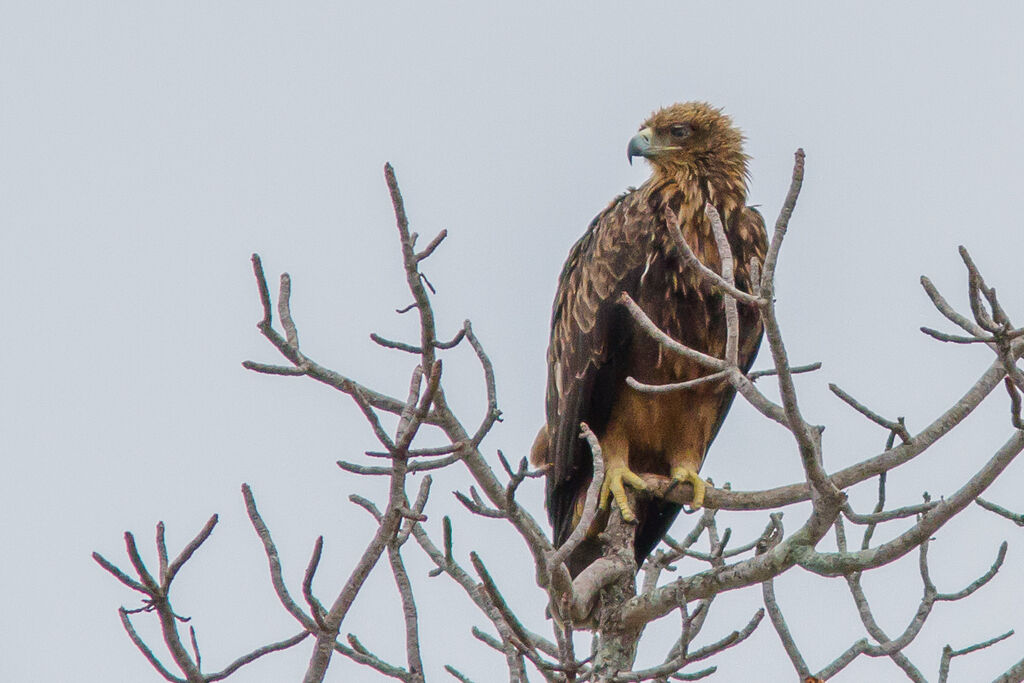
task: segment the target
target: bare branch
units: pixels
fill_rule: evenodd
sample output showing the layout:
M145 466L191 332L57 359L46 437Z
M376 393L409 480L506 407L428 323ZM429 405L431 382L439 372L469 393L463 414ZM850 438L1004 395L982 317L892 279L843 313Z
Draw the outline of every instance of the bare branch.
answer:
M192 556L195 552L210 536L219 519L215 513L207 522L199 533L185 547L169 565L161 580L161 588L166 593L171 583L181 568ZM166 561L166 547L161 552L162 559Z
M671 674L675 674L688 663L702 660L738 644L750 636L764 617L764 609L759 609L743 629L732 632L718 641L696 651L688 656L684 651L672 659L660 665L646 669L617 674L612 680L618 682L633 682L661 678ZM678 680L697 680L697 678L680 678L672 676ZM702 672L697 672L702 677L709 675Z
M302 592L314 620L321 629L327 628L323 620L326 611L318 599L313 595L312 588L312 583L321 558L323 546L323 535L317 537L314 548L305 572L302 587Z
M758 609L745 626L741 629L733 632L716 642L697 650L690 654L687 659L689 662L700 661L714 655L747 639L754 631L760 623L763 618L765 613L765 609Z
M1014 635L1014 630L1011 630L1003 634L977 644L969 646L959 650L954 650L947 644L943 649L940 665L939 674L939 683L944 683L947 681L950 665L952 658L968 654L994 645Z
M764 603L772 623L794 668L801 679L806 678L810 675L810 671L792 636L788 626L776 600L773 580L762 582L762 591Z
M377 344L385 348L398 350L418 355L422 353L422 348L420 347L385 338L375 333L370 333L370 339Z
M713 666L696 672L690 673L677 673L670 676L673 680L688 681L693 681L700 680L712 675L717 672L717 666Z
M1005 374L1001 361L997 359L965 393L945 411L919 432L911 436L911 442L885 451L861 462L833 473L829 477L838 489L844 489L900 466L922 453L959 424L1001 383ZM726 491L709 487L706 492L705 505L721 510L752 510L777 508L810 499L810 491L806 483L798 483L761 491ZM670 494L662 497L683 504L689 501L681 496L674 497Z
M469 511L481 516L492 518L505 518L506 514L502 511L498 509L488 507L481 502L475 491L475 488L471 487L471 492L474 497L474 501L467 497L459 491L454 491L453 494Z
M829 383L829 388L835 395L873 422L897 434L904 443L908 443L911 437L904 424L903 418L899 418L895 422L882 417L855 399L848 393L833 383Z
M925 326L919 328L921 332L938 340L943 342L960 344L989 343L994 342L994 337L988 335L984 337L974 337L949 334Z
M821 369L823 363L819 362L809 364L800 366L795 366L790 368L790 374L799 374L812 372ZM752 382L762 377L769 376L774 376L778 374L778 370L773 368L749 372L746 377Z
M142 583L154 597L159 596L160 592L159 588L146 567L138 551L133 534L129 532L125 532L124 537L127 553L134 568Z
M846 553L819 553L806 546L798 551L798 563L806 569L827 576L834 576L881 566L897 559L922 543L957 513L969 504L1001 473L1024 447L1024 432L1018 432L1012 436L973 477L953 495L939 503L921 517L920 521L907 531L890 541L872 549Z
M491 428L501 417L501 412L498 408L494 373L492 364L479 341L473 332L470 321L466 319L464 326L465 336L476 354L483 369L487 396L487 413L470 441L471 446L476 447Z
M1017 525L1024 527L1024 514L1014 513L1001 506L990 502L978 496L974 502L983 508L999 515L1011 521Z
M434 470L443 468L459 460L461 455L456 453L449 456L430 461L416 461L409 463L407 469L408 473L415 473ZM357 474L365 475L388 476L392 474L392 467L379 467L358 465L358 464L340 460L336 462L337 466L343 470Z
M165 581L168 574L168 554L166 544L164 523L161 521L157 523L156 532L156 544L158 553L159 571L158 575L161 585L166 589Z
M797 150L794 156L794 165L790 187L785 200L778 216L763 268L760 287L763 298L770 299L772 295L775 269L782 242L785 236L790 218L794 210L802 185L805 162L805 155L802 148Z
M291 637L277 642L262 646L245 655L241 656L219 672L207 675L206 680L211 682L225 679L243 666L253 662L267 654L287 649L303 641L310 633L305 630Z
M488 597L501 614L511 629L513 633L526 648L532 648L530 637L526 630L509 606L481 560L475 552L470 552L470 558L475 570L482 581L484 589Z
M280 277L278 307L278 312L281 319L281 323L285 330L287 343L289 347L297 353L299 352L299 345L296 327L291 315L290 308L291 281L288 273L282 273Z
M693 388L700 385L713 382L728 380L731 371L724 370L692 380L682 382L659 385L654 385L643 383L630 376L626 378L626 383L635 390L647 393L666 393Z
M291 597L283 579L279 555L270 533L269 529L258 512L253 494L248 484L242 484L242 492L249 518L260 539L263 543L268 560L272 583L274 590L285 609L308 631L314 632L318 630L317 626L300 608Z
M396 539L389 544L388 549L389 560L402 603L405 632L408 678L404 679L412 683L423 683L423 666L420 652L418 614L412 590L412 586L401 557L400 545Z
M722 276L728 286L727 292L730 296L724 297L724 306L728 332L726 344L725 359L730 367L738 367L739 322L737 302L745 299L736 295L741 293L735 286L733 255L720 216L712 203L705 203L705 213L711 224L721 262ZM748 303L762 306L769 303L750 295Z
M1021 391L1013 380L1009 376L1004 379L1004 384L1008 392L1011 404L1011 424L1018 429L1024 429L1024 420L1022 420L1022 406Z
M281 366L277 365L260 363L252 361L244 361L242 364L244 368L262 374L288 376L302 376L307 374L305 369L299 367L289 366Z
M355 389L351 394L353 399L363 413L380 443L390 452L395 451L396 447L394 443L383 427L378 417L361 390Z
M92 557L100 566L126 586L148 596L152 596L151 590L133 579L115 565L96 552L92 552Z
M123 626L132 641L149 662L165 680L177 683L186 683L185 679L182 679L175 676L165 667L137 633L132 624L127 610L123 607L119 609L119 615Z
M341 643L336 641L333 645L333 650L338 652L361 664L365 665L389 677L405 681L409 673L400 667L390 664L368 650L358 639L355 635L350 633L346 638L351 647L347 647Z
M931 501L925 503L866 514L857 514L848 503L843 506L843 512L847 519L856 524L865 525L874 525L879 523L918 515L926 512L937 506L940 501Z
M548 559L548 571L552 572L567 559L583 540L588 532L597 513L598 505L598 499L604 478L604 460L600 444L596 436L586 423L580 423L581 435L588 443L592 454L593 472L590 484L586 493L582 517L576 525L569 537Z
M1024 680L1024 659L1019 661L1003 674L993 681L993 683L1020 683L1020 681Z
M725 272L723 262L723 272L721 276L703 264L695 254L683 236L680 227L683 218L681 214L676 214L667 204L664 209L666 215L665 222L685 264L696 271L703 278L736 300L752 305L757 305L761 302L757 297L736 288L735 284Z
M685 357L704 366L717 371L724 370L728 367L724 361L713 357L690 348L673 339L660 330L641 308L627 293L623 292L619 298L619 302L625 305L639 326L662 346L669 350Z
M985 330L977 324L960 314L948 303L935 286L927 276L921 276L920 282L925 291L938 311L949 320L963 329L973 337L980 339L988 336Z
M961 590L954 593L940 593L935 596L935 601L956 601L967 597L986 584L994 577L1001 567L1005 559L1008 544L1004 541L1000 546L996 559L988 571L968 586Z
M462 683L475 683L463 674L453 667L449 665L445 665L445 670L455 678Z
M415 258L417 262L422 261L430 256L447 236L447 230L443 229L422 251L416 254Z

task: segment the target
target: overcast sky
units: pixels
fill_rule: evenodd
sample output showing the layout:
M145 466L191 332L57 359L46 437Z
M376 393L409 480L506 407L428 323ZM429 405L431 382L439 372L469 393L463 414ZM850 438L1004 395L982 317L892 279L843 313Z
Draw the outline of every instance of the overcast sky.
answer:
M0 280L7 330L0 345L1 548L0 679L15 681L159 681L123 633L115 610L139 601L89 559L94 549L127 567L121 533L132 529L153 562L153 528L163 519L173 553L216 511L222 523L177 581L177 610L193 617L210 668L299 629L274 598L261 546L246 519L238 486L250 482L296 589L316 535L327 539L317 591L330 601L374 529L369 517L346 500L352 491L382 501L385 483L344 474L334 465L375 445L352 401L312 381L247 374L241 360L279 360L254 327L261 314L248 257L258 250L272 279L285 269L293 276L293 309L304 349L313 359L389 393L403 394L412 360L375 347L368 333L415 340L414 321L393 312L408 303L381 166L395 163L414 230L429 236L446 227L450 238L428 264L442 337L470 318L494 361L504 419L483 445L524 456L542 419L548 320L557 274L571 244L614 195L646 179L646 164L627 165L625 144L652 109L697 98L724 107L745 131L752 160L750 199L773 220L785 193L795 148L807 151L807 180L778 269L779 316L793 362L822 361L825 369L798 382L807 419L825 424L826 467L835 470L877 453L886 435L831 397L825 385L833 380L881 412L919 429L958 397L991 362L986 348L944 346L919 334L919 325L944 326L917 283L925 272L958 307L967 305L956 245L966 244L1019 326L1024 318L1018 197L1024 174L1024 7L1016 3L875 3L840 11L830 4L592 3L387 3L332 3L185 2L0 3ZM1001 540L1011 542L1006 566L990 585L964 603L939 605L908 655L932 678L944 643L959 648L1023 625L1024 532L973 507L939 533L930 553L938 590L958 590L989 568ZM479 681L499 680L503 660L471 637L469 627L487 622L446 577L427 579L425 556L411 543L405 551L421 608L428 673L439 681L448 662ZM455 468L436 477L427 526L438 537L443 514L454 514L457 556L478 548L525 622L544 630L544 600L520 539L495 522L468 518L449 493L469 480ZM958 433L889 479L892 505L955 491L1009 434L1005 394L998 390ZM801 465L789 437L738 400L701 474L749 491L799 480ZM779 601L812 669L823 666L863 634L844 584L793 571L777 582ZM374 573L342 628L391 661L403 661L399 604L385 563ZM914 557L864 579L883 628L898 634L914 614L921 590ZM767 619L747 644L715 660L722 680L793 680L792 670ZM446 360L449 397L470 423L484 410L479 368L464 347ZM987 680L1022 657L1024 632L953 667L953 680ZM759 590L723 595L704 629L705 644L744 624L759 605ZM299 680L310 650L307 644L259 662L232 681ZM1021 511L1024 470L1016 463L985 496ZM650 629L638 664L660 661L679 628L673 617ZM834 680L900 680L892 663L862 659ZM721 515L743 542L764 527L765 513ZM377 681L376 674L339 658L328 679ZM542 483L523 488L522 500L542 519ZM871 507L874 483L851 495L859 510ZM139 629L157 645L151 616L141 615ZM804 509L787 509L789 529L800 525Z

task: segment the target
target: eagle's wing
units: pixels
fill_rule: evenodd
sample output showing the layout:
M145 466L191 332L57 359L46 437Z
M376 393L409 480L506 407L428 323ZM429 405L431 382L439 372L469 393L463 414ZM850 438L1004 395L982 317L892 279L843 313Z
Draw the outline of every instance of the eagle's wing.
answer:
M548 515L554 529L556 545L560 545L571 532L574 506L592 474L592 458L580 438L580 422L586 422L598 434L603 429L627 371L627 353L633 334L633 324L625 308L616 302L621 291L631 292L636 288L643 270L645 249L638 242L649 231L634 192L618 198L593 220L584 235L574 244L561 274L553 308L548 360L546 460L552 468L547 477Z

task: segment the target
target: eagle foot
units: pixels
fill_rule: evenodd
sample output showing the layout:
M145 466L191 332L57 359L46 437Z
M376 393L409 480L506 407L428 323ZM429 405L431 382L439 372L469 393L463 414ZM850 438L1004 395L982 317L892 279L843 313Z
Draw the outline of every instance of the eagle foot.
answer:
M633 522L636 518L629 505L625 491L625 485L629 485L636 490L646 490L647 486L643 479L624 465L611 466L606 472L601 488L600 505L601 509L608 509L612 496L619 508L623 520L627 522Z
M700 478L697 472L685 466L677 466L671 468L670 475L673 480L682 483L690 483L693 488L693 495L690 506L692 512L702 507L705 495L706 486L705 481Z

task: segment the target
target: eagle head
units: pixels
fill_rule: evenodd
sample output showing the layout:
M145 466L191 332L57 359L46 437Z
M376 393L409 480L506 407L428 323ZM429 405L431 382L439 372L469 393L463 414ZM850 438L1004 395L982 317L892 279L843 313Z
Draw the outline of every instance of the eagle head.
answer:
M745 185L748 158L742 147L744 138L741 132L721 110L703 102L687 102L666 107L653 113L642 125L640 131L628 143L627 156L631 164L634 156L643 156L651 163L655 175L670 179L700 176L736 182L740 181Z

